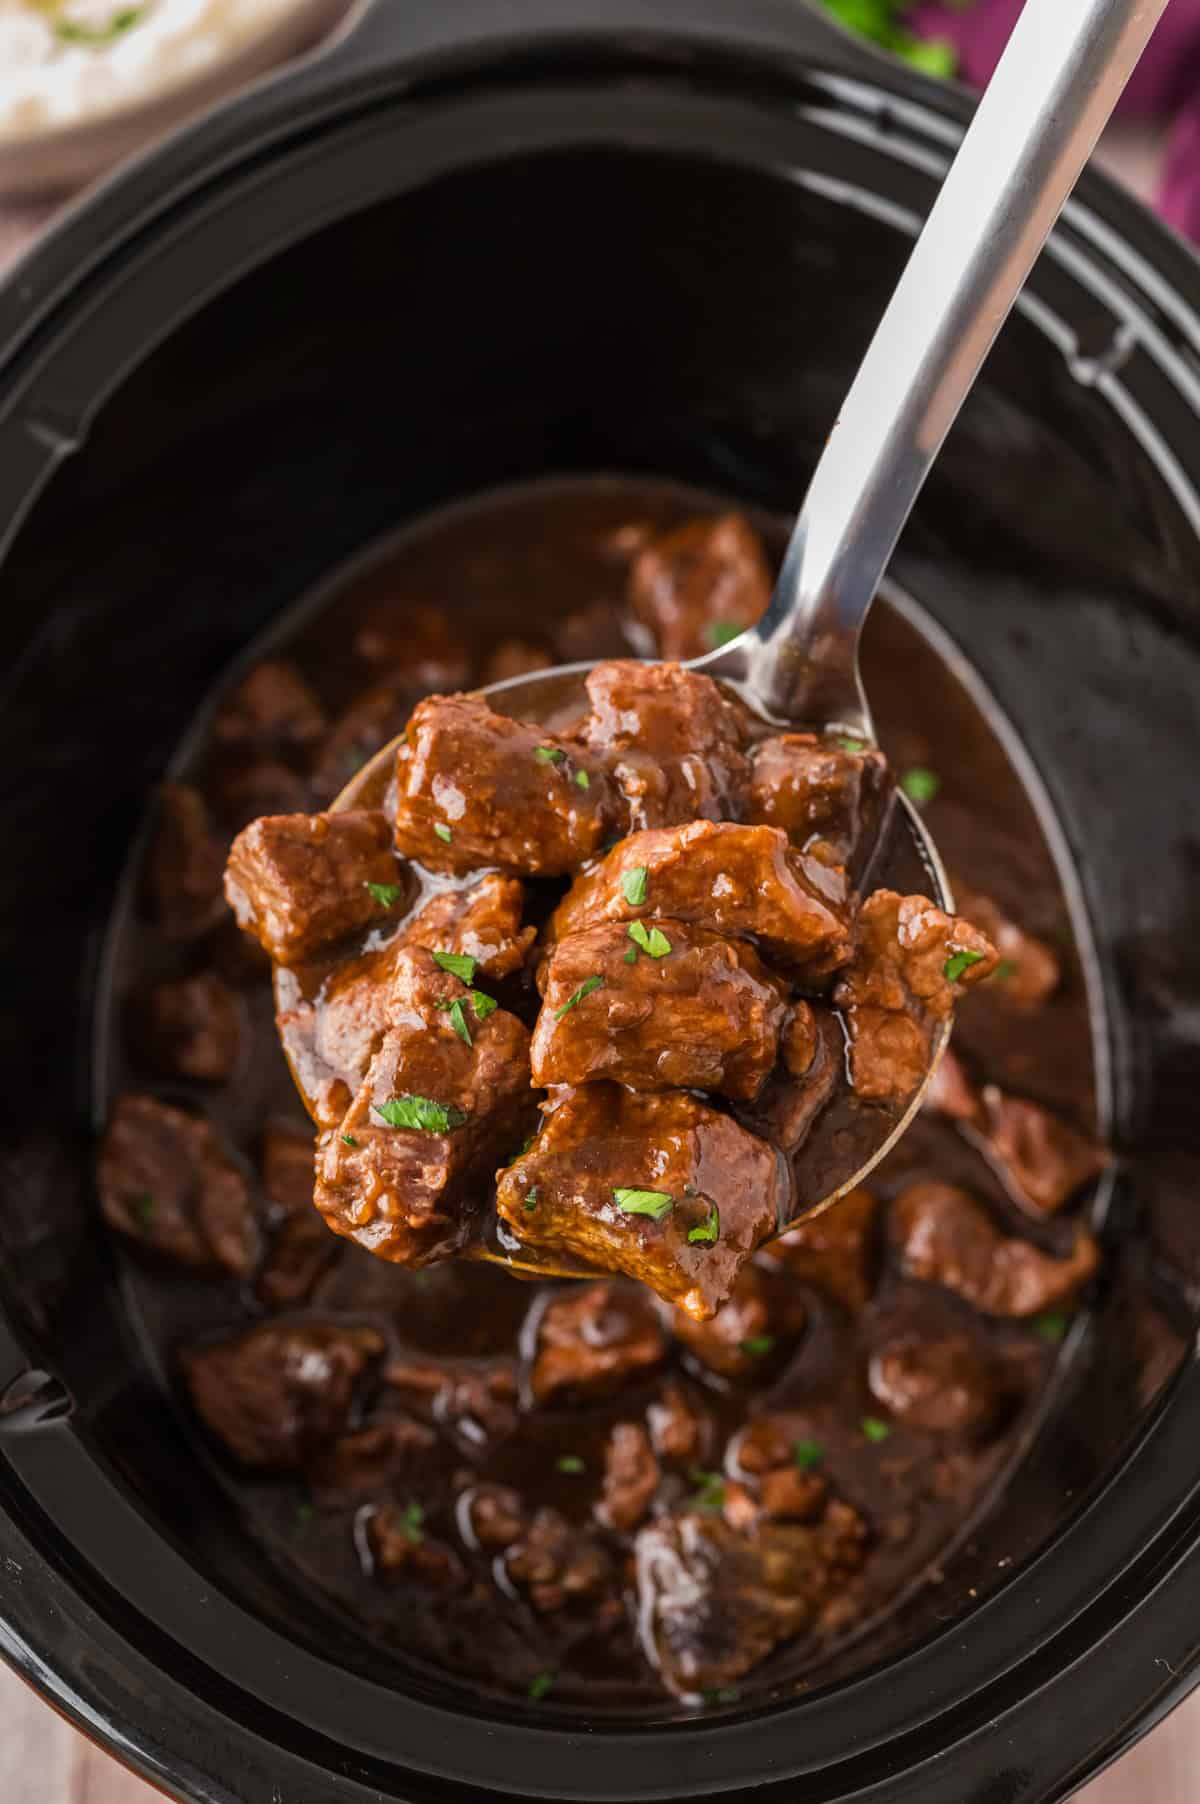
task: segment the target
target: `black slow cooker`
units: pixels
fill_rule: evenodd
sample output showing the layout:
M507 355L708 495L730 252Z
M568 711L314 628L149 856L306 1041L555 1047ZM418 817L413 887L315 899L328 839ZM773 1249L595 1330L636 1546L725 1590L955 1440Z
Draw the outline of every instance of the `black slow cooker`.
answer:
M1200 1288L1200 815L1200 274L1185 248L1097 177L1082 183L950 440L896 562L901 580L972 662L1035 770L1091 921L1101 1097L1123 1163L1104 1220L1111 1274L1021 1472L935 1583L907 1602L872 1662L783 1705L633 1726L546 1716L350 1658L240 1529L133 1345L91 1195L91 1014L104 921L148 792L213 678L278 611L364 544L436 504L526 476L601 469L674 476L780 510L792 506L969 113L965 97L875 57L794 1L379 0L334 47L173 140L83 202L0 290L0 563L8 666L0 719L3 1172L0 1200L0 1649L61 1711L174 1796L219 1804L377 1804L381 1800L742 1798L1003 1803L1061 1798L1177 1702L1200 1669L1200 1380L1192 1353Z

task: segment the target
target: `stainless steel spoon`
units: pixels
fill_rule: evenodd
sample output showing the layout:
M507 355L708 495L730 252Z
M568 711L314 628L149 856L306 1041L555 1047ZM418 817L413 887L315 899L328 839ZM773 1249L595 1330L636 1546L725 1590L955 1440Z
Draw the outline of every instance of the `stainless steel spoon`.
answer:
M876 737L859 672L859 639L879 581L939 448L1165 5L1167 0L1029 0L955 158L825 445L794 528L770 605L756 627L687 666L734 686L756 713L779 722L833 728L869 741ZM500 712L545 721L590 665L576 664L500 682L481 692ZM824 1198L802 1202L805 1217L824 1208L867 1175L901 1135L916 1112L949 1036L945 1027L934 1047L924 1086L867 1160ZM380 791L400 741L392 741L353 779L333 806L349 807ZM940 904L951 903L936 850L916 811L898 797ZM498 1245L483 1252L515 1269L562 1270Z

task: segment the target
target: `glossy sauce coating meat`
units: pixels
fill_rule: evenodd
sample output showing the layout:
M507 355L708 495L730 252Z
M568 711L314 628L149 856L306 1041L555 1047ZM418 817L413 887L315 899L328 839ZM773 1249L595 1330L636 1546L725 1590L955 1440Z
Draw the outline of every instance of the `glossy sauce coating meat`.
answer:
M654 537L637 553L630 572L629 601L633 614L654 634L660 656L673 660L701 656L760 619L771 596L771 576L760 539L742 516L728 513L714 520L697 519Z
M1063 1258L1046 1254L1025 1240L1000 1235L985 1209L959 1188L928 1181L907 1189L892 1206L889 1222L890 1235L909 1275L948 1287L979 1309L995 1315L1030 1316L1071 1300L1097 1269L1099 1255L1094 1239L1082 1226L1075 1229L1069 1250Z
M738 713L712 680L674 665L612 660L597 666L585 680L591 708L581 736L598 765L610 771L623 800L621 823L625 831L668 826L697 819L736 819L743 808L749 773Z
M232 848L226 870L226 897L240 925L255 936L275 960L287 965L373 921L381 906L371 886L387 889L400 881L401 873L390 850L388 823L382 815L365 810L340 814L292 815L261 818L242 831Z

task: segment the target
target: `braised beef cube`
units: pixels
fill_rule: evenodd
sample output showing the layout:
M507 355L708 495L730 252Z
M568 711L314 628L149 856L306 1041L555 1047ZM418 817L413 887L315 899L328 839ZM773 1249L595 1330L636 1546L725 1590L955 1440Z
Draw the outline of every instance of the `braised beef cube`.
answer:
M222 885L226 843L215 833L206 802L198 790L185 784L166 783L159 788L154 839L147 864L147 897L156 923L167 939L181 941L201 937L226 916Z
M525 888L516 878L490 874L468 888L452 890L435 896L406 923L403 933L404 944L473 958L478 966L473 979L498 980L521 968L537 930L532 926L521 927Z
M626 1273L697 1318L711 1316L728 1297L740 1266L771 1231L788 1200L788 1174L774 1149L684 1091L644 1096L611 1084L590 1084L563 1092L547 1109L544 1125L533 1143L498 1179L497 1209L524 1244L556 1253L571 1252L602 1268Z
M745 1099L754 1098L776 1061L781 1031L790 1016L784 987L770 975L747 942L728 941L691 923L656 917L639 927L641 941L631 939L626 925L614 921L586 929L555 944L541 977L544 998L532 1042L532 1074L536 1085L578 1084L604 1077L645 1092L690 1087Z
M623 799L622 823L631 830L664 827L697 819L723 820L740 816L749 783L749 765L743 749L739 715L712 679L671 664L644 664L634 660L614 660L598 664L585 679L592 710L580 730L580 738L599 763L610 772Z
M350 811L342 814L290 815L258 819L240 834L231 849L225 875L226 896L242 928L256 937L272 957L284 965L296 963L321 947L377 920L382 909L377 889L390 890L405 881L403 871L391 851L386 817L372 811Z
M519 1540L512 1544L502 1556L508 1580L527 1593L533 1608L542 1615L596 1599L612 1586L612 1564L605 1550L576 1525L569 1524L556 1510L539 1509Z
M733 513L710 519L695 519L659 535L636 554L630 576L628 599L634 615L654 634L661 658L696 658L758 621L770 600L772 581L762 543L745 518Z
M235 995L215 972L202 972L184 979L161 983L134 998L130 1013L131 1037L139 1057L154 1071L169 1076L207 1082L221 1082L229 1078L237 1062L242 1038L242 1009Z
M812 1521L819 1516L826 1502L828 1491L827 1482L814 1472L799 1470L794 1460L768 1471L761 1478L758 1500L761 1514L769 1520L803 1522Z
M236 769L219 783L215 799L219 814L229 830L236 834L261 817L306 814L312 809L317 798L312 785L290 767L277 761L260 761Z
M767 1657L775 1647L815 1625L822 1609L861 1566L867 1537L862 1519L845 1504L831 1504L814 1524L760 1524L745 1534L732 1529L720 1516L693 1512L659 1517L639 1531L636 1542L639 1623L647 1657L676 1696L687 1697L732 1684Z
M1025 931L991 898L980 893L953 876L950 884L958 911L992 942L999 956L988 998L1019 1012L1033 1012L1040 1008L1058 988L1061 980L1061 960L1055 949L1042 939Z
M217 744L273 752L296 750L312 746L325 731L326 723L321 704L298 668L288 660L270 658L255 666L230 694L214 718L212 736Z
M314 1138L310 1128L272 1120L266 1127L261 1144L260 1163L263 1187L269 1199L281 1213L309 1215L312 1207L313 1182Z
M480 680L480 686L485 687L548 668L555 662L549 652L543 648L518 639L506 639L496 646L485 661Z
M969 1137L978 1145L1016 1203L1034 1214L1054 1213L1108 1166L1109 1154L1068 1122L1035 1102L1006 1094L994 1085L985 1085L979 1093L979 1112Z
M456 1592L467 1583L468 1575L460 1557L450 1545L425 1533L421 1506L411 1501L403 1506L385 1504L371 1510L365 1520L365 1533L372 1573L385 1581L391 1582L401 1579L440 1592Z
M267 1256L255 1282L255 1295L264 1306L273 1310L294 1308L310 1297L317 1283L333 1262L339 1250L338 1241L315 1210L308 1206L303 1213L287 1216L274 1231ZM312 1168L310 1155L308 1174L311 1206Z
M322 1449L311 1466L310 1477L314 1489L324 1503L352 1503L388 1490L397 1481L417 1478L429 1472L430 1458L438 1447L437 1435L425 1425L404 1416L389 1416L342 1435Z
M606 1448L602 1498L595 1508L595 1515L604 1525L619 1532L627 1532L635 1528L645 1515L658 1487L660 1476L659 1467L645 1429L638 1423L620 1422L612 1428Z
M498 1007L481 1020L464 983L438 967L429 953L412 947L398 958L395 984L400 1024L388 1030L342 1123L322 1134L318 1146L314 1201L334 1231L399 1264L418 1264L449 1255L465 1242L484 1201L489 1174L525 1130L531 1110L527 1029L512 1015Z
M395 847L432 869L465 872L492 865L519 874L551 876L566 874L597 851L616 818L616 800L611 782L592 755L523 723L496 713L478 696L435 696L416 707L396 757Z
M910 1186L892 1204L889 1221L890 1236L907 1275L949 1288L985 1314L1025 1318L1070 1302L1095 1271L1100 1257L1094 1237L1082 1225L1075 1226L1071 1250L1065 1258L1055 1258L1022 1238L1001 1235L985 1208L960 1188L938 1182L923 1182Z
M711 1320L697 1321L677 1308L672 1324L672 1332L703 1365L725 1377L740 1379L766 1378L778 1373L781 1358L793 1348L806 1323L806 1310L793 1282L783 1273L749 1263L740 1270L729 1299Z
M965 921L945 914L927 899L880 889L871 894L859 912L854 954L833 995L846 1020L850 1043L849 1064L852 1086L863 1099L900 1106L919 1088L929 1062L935 1026L948 1017L961 990L992 975L998 956L988 940Z
M922 1333L904 1333L889 1339L872 1353L867 1375L872 1394L890 1413L909 1427L962 1438L983 1435L995 1424L1002 1402L1002 1389L996 1364L970 1335L961 1332L932 1337Z
M756 1485L771 1469L793 1462L796 1436L785 1420L771 1415L758 1415L751 1418L732 1440L726 1452L726 1469L740 1478L749 1477Z
M757 940L768 958L814 978L845 962L850 954L844 888L837 876L791 849L783 832L769 827L695 821L683 826L643 831L625 838L588 873L577 878L550 922L549 938L556 941L605 921L627 922L659 915L693 923L725 936Z
M182 1358L183 1374L193 1405L208 1428L241 1464L258 1469L299 1470L345 1430L358 1381L385 1349L382 1335L374 1329L306 1319L280 1319L262 1323L232 1337L187 1351Z
M791 733L770 737L753 748L749 800L743 818L782 829L795 846L805 846L815 835L830 843L843 862L864 849L879 822L887 762L877 749L857 740L821 739L809 734Z
M403 732L413 707L423 691L420 685L412 681L404 668L392 672L356 696L329 731L312 766L310 778L318 798L328 806L376 753Z
M124 1093L118 1099L98 1156L97 1179L102 1213L110 1226L164 1257L199 1270L247 1276L257 1257L257 1231L249 1187L243 1171L230 1159L210 1122L144 1094Z
M510 1487L487 1483L472 1486L463 1495L462 1504L467 1526L464 1537L477 1548L489 1551L504 1550L519 1540L525 1529L527 1517L520 1495Z
M962 1123L974 1121L979 1115L981 1106L978 1091L962 1063L951 1048L947 1048L938 1063L922 1102L923 1110Z
M664 1386L660 1394L646 1408L646 1419L653 1448L659 1458L694 1463L705 1455L709 1424L706 1418L694 1407L680 1385L671 1383Z
M860 1186L852 1189L828 1208L798 1224L772 1243L767 1250L770 1256L783 1262L794 1276L826 1292L855 1314L865 1305L873 1289L874 1265L874 1233L877 1204L870 1192Z
M517 1425L517 1377L513 1363L500 1359L481 1366L451 1366L442 1362L407 1359L387 1365L382 1380L389 1389L398 1392L409 1409L449 1431L465 1449L477 1455L484 1446L497 1444L513 1433Z
M460 630L452 631L446 610L415 602L401 595L388 597L370 607L355 631L353 643L355 654L366 663L386 667L410 686L415 697L432 692L462 688L471 678L471 656Z
M535 1401L543 1405L586 1400L619 1391L661 1363L668 1351L665 1336L651 1299L638 1287L616 1281L585 1285L573 1284L553 1297L539 1315L529 1388Z
M752 1105L737 1111L748 1130L768 1139L791 1157L805 1142L817 1118L844 1080L845 1042L839 1020L829 1009L813 1009L801 1000L794 1005L791 1020L782 1037L780 1066L768 1078Z

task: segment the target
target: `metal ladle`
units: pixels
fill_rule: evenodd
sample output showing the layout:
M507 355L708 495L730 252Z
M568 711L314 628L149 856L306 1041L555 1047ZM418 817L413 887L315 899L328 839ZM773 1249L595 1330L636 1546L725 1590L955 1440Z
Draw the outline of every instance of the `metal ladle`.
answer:
M821 454L790 540L772 599L762 619L732 642L686 666L734 687L755 712L777 722L829 728L872 742L876 736L859 672L859 641L873 597L923 482L1088 155L1163 11L1167 0L1029 0L952 164ZM578 663L497 683L481 692L500 712L543 721L590 666ZM948 1025L938 1035L923 1085L897 1123L881 1118L881 1140L869 1158L822 1199L804 1199L800 1214L811 1215L863 1180L901 1135L917 1111L949 1036ZM902 817L942 907L952 906L939 857L918 814L901 794ZM378 792L400 744L397 739L379 751L338 797L334 809L356 806L368 791ZM583 1271L494 1244L479 1255L540 1274Z

